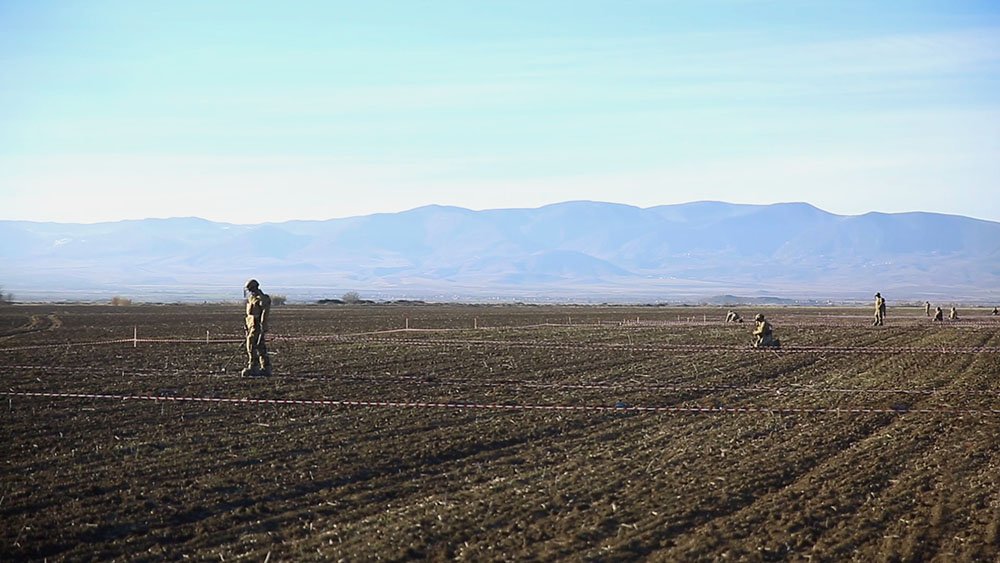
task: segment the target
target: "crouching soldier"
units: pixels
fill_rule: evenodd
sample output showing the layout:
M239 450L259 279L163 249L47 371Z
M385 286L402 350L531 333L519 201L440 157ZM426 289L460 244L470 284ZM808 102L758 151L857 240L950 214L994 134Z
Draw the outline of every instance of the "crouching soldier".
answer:
M932 322L939 322L943 321L943 311L940 307L936 307L934 315Z
M754 319L756 323L753 333L754 338L753 343L753 348L776 347L780 347L780 341L774 337L771 325L762 314L757 314Z
M248 356L248 366L242 371L242 375L260 375L267 376L271 374L271 365L265 342L265 333L267 332L270 313L271 300L269 296L261 291L258 282L254 279L250 279L245 286L245 295L247 296L245 325L246 329L246 349Z
M737 312L730 310L726 317L726 323L743 323L743 319Z

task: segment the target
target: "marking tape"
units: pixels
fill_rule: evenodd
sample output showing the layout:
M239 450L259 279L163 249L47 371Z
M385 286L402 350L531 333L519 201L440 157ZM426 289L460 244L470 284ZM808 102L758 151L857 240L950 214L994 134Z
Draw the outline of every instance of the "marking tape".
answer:
M949 408L935 409L902 407L898 408L854 407L763 407L755 406L733 407L681 406L638 406L513 404L374 401L316 399L279 399L139 395L120 395L93 393L11 392L0 392L6 397L92 399L122 401L138 401L267 405L319 406L330 407L371 407L413 409L419 408L436 409L464 409L522 411L629 412L698 414L890 414L898 415L909 414L1000 415L1000 409L971 409Z
M703 351L764 353L768 352L811 353L893 353L905 352L954 354L1000 353L1000 347L994 346L951 347L909 346L786 346L779 348L755 348L748 346L739 346L687 344L660 344L640 345L594 342L573 344L561 343L557 344L551 343L523 341L503 341L463 339L405 339L383 338L359 338L344 340L387 345L396 344L422 346L457 345L462 346L486 346L537 349L600 349L657 352L664 351L699 352Z
M860 353L904 353L961 354L1000 353L1000 346L784 346L780 348L753 348L748 345L684 344L632 344L601 342L558 343L534 341L436 338L394 338L376 336L397 333L422 333L459 331L467 329L394 329L390 330L334 335L298 336L274 335L268 340L272 342L320 342L325 341L384 345L431 346L482 346L527 349L562 350L598 349L648 352L698 352L781 353L826 353L837 354ZM0 348L0 352L37 349L94 346L132 343L163 344L232 344L245 342L245 338L228 338L207 340L203 338L178 339L160 338L133 338L98 341L55 343ZM518 328L532 328L536 326L560 326L556 325L532 325Z

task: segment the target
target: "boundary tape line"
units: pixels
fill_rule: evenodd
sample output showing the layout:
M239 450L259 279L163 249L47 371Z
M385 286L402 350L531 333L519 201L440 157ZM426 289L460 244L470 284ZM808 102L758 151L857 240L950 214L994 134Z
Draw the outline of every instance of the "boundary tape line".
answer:
M761 414L784 415L823 414L893 414L1000 415L1000 409L942 408L938 409L900 407L896 408L850 407L771 407L749 406L744 407L696 406L565 405L479 403L471 403L337 400L329 399L284 399L135 395L120 395L97 393L9 392L0 392L5 397L111 400L121 402L136 401L255 405L278 405L332 407L368 407L410 409L455 409L517 411L559 411L687 414Z
M95 346L134 342L132 338L127 339L119 339L96 341L57 343L49 344L27 345L21 346L0 348L0 352L17 351L24 350L70 347Z
M469 339L352 338L343 340L387 345L398 344L425 346L454 345L461 346L485 346L536 349L598 349L654 352L661 351L699 352L704 351L720 352L833 353L895 353L902 352L956 354L974 353L1000 353L1000 346L939 347L925 346L786 346L779 348L755 348L748 346L681 344L632 344L597 342L586 342L575 344L557 344L540 342Z
M902 388L825 387L814 385L794 385L782 386L723 384L643 383L635 380L619 381L597 381L589 383L564 383L509 379L478 379L466 377L443 377L423 375L384 375L307 373L275 375L278 380L297 380L328 381L338 383L355 383L404 384L416 387L427 386L481 387L519 389L614 390L656 392L661 391L678 393L693 392L740 392L773 393L790 395L807 393L905 395L960 395L985 397L1000 396L1000 389L964 388L928 388L924 389ZM12 365L5 368L18 370L55 371L59 374L41 374L61 376L82 373L105 376L117 379L123 375L139 377L184 376L188 375L201 378L242 379L238 373L193 372L189 370L177 369L167 371L151 368L118 370L114 369L99 370L64 366Z
M706 344L633 344L602 342L554 343L539 341L435 338L387 338L367 336L374 333L363 333L356 335L339 335L294 337L290 336L275 336L269 342L308 342L327 341L384 345L403 345L420 347L443 346L464 346L501 347L525 349L563 350L597 349L648 352L681 352L784 353L829 353L834 354L903 353L964 354L1000 353L1000 346L784 346L780 348L754 348L748 345L742 346ZM0 352L7 352L38 349L65 348L121 344L234 344L246 342L244 338L208 339L125 338L112 340L42 344L0 348ZM397 331L382 331L379 333L402 332L417 332L422 329L401 329Z

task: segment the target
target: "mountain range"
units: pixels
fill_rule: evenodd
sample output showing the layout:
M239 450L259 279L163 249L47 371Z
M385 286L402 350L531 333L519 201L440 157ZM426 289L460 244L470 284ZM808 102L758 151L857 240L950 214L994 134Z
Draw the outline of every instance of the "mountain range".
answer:
M1000 223L928 212L839 216L804 203L755 205L703 202L642 208L612 203L573 201L529 209L472 210L434 205L401 212L319 221L294 221L248 225L220 223L197 218L146 219L90 224L0 221L0 286L20 300L97 299L113 295L153 301L196 301L240 298L244 280L257 277L266 291L300 301L337 297L350 290L366 298L382 299L570 301L694 301L724 294L834 300L868 299L876 290L893 299L975 302L1000 301Z

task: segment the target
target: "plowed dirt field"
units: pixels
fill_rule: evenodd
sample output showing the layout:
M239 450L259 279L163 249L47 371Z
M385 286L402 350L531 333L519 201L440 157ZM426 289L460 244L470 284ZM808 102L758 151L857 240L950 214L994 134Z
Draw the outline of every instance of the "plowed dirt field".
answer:
M0 560L180 560L629 560L994 561L1000 552L1000 322L983 311L966 310L960 322L930 323L922 311L891 308L884 327L870 327L868 309L764 309L784 348L764 351L748 348L752 324L725 324L719 308L472 306L306 306L275 308L268 342L275 363L272 377L242 377L242 304L227 306L9 306L1 308Z

